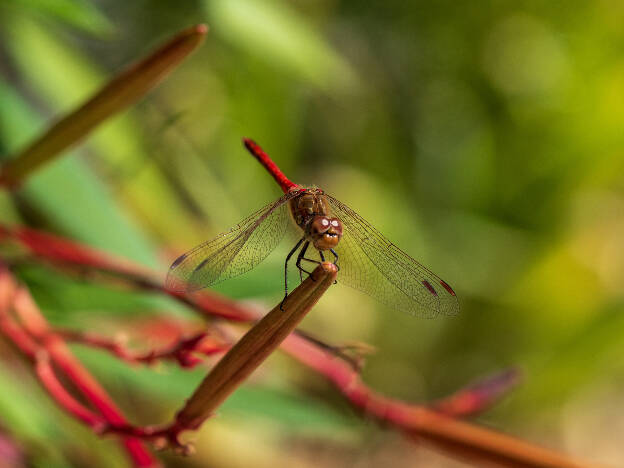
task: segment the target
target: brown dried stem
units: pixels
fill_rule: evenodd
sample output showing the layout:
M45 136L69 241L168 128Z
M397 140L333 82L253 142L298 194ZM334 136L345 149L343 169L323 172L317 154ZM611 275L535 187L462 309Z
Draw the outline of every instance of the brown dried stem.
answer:
M198 25L181 32L147 57L116 76L87 101L78 108L58 121L19 154L4 165L0 171L0 185L15 186L35 170L84 137L103 121L133 104L161 81L186 57L201 44L208 30L207 25Z
M181 427L196 428L213 413L216 408L267 358L295 328L328 288L335 281L337 269L333 263L325 262L316 268L308 278L287 297L283 304L278 305L244 335L219 362L212 370L193 394L183 409L177 414L176 423Z

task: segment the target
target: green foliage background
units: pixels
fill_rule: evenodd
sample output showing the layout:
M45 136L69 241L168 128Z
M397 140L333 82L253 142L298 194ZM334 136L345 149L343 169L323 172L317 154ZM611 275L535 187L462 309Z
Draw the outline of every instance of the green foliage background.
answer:
M624 463L616 434L623 428L624 334L624 55L624 4L618 0L574 1L403 2L212 0L187 2L102 0L92 4L76 0L0 2L0 154L8 158L62 113L72 109L117 71L179 30L204 21L212 28L204 46L138 106L102 126L83 144L37 173L14 197L0 192L0 222L26 224L65 235L164 271L174 255L231 226L280 194L278 187L241 148L242 135L258 140L295 182L319 185L358 211L396 243L453 285L461 298L462 314L453 319L419 320L388 311L365 296L341 286L332 288L302 327L333 342L362 341L377 347L362 375L372 387L412 402L438 398L474 379L509 366L521 366L525 383L479 422L588 458L616 465ZM400 466L420 462L460 467L446 459L432 458L353 414L323 381L283 356L274 356L198 435L198 455L189 459L167 458L172 466L214 466ZM35 466L125 466L126 460L111 440L101 440L60 412L3 343L0 365L0 426L22 444ZM167 302L72 280L40 267L19 271L52 322L81 329L124 330L139 317L191 315ZM206 370L132 369L96 352L76 349L136 422L157 423L169 419ZM221 293L270 305L279 298L282 257L278 251L255 271L219 286Z

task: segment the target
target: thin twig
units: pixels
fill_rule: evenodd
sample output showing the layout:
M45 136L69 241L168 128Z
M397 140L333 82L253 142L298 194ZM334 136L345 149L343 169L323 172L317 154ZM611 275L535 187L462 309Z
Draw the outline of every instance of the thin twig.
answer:
M203 354L207 356L226 351L230 345L225 343L206 332L199 332L188 338L177 340L170 346L141 353L130 351L120 340L114 340L92 333L85 333L69 330L57 330L56 333L67 341L105 350L126 362L133 364L153 364L162 360L175 360L182 368L192 368L203 361L194 354Z

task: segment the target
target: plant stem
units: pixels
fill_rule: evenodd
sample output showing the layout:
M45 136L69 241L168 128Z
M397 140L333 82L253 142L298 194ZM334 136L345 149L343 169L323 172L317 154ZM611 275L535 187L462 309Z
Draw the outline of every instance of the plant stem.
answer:
M278 305L245 334L218 363L206 377L176 417L176 422L179 427L194 429L198 427L204 420L212 415L216 409L281 343L294 329L327 289L334 282L337 271L335 264L324 262L316 268L308 278L288 296L283 304Z

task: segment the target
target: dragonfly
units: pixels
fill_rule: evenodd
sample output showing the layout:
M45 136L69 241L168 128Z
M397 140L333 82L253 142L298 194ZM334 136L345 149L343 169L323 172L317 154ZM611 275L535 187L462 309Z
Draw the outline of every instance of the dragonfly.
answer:
M167 289L174 292L191 293L245 273L259 264L275 249L289 228L298 231L299 239L286 257L284 267L285 299L288 294L288 263L297 254L295 264L300 274L309 273L305 266L325 261L327 254L338 268L338 281L369 295L391 308L421 317L431 318L441 314L455 315L459 310L456 294L450 285L393 244L355 211L317 187L304 187L289 180L263 149L253 140L246 138L242 140L245 147L273 177L283 191L284 195L255 212L227 231L181 255L170 266L165 283ZM310 258L315 250L319 259Z

